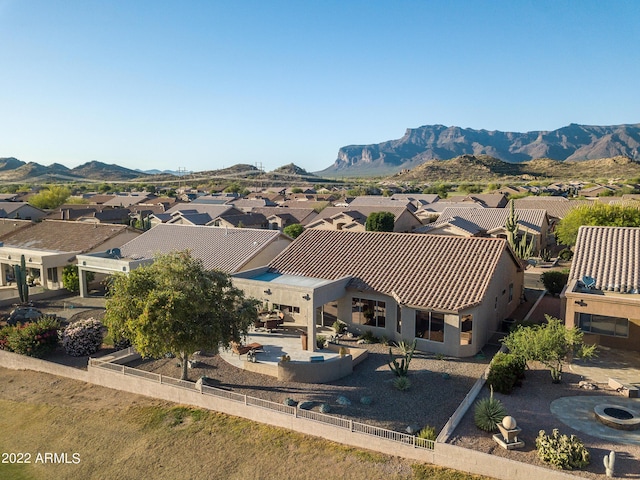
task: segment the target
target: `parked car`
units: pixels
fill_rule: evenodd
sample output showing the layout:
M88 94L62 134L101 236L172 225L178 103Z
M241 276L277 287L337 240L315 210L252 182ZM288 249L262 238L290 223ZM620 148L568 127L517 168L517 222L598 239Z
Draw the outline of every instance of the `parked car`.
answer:
M42 317L43 313L39 310L33 307L29 306L20 306L13 309L10 314L7 320L7 325L15 325L18 323L23 323L36 320Z

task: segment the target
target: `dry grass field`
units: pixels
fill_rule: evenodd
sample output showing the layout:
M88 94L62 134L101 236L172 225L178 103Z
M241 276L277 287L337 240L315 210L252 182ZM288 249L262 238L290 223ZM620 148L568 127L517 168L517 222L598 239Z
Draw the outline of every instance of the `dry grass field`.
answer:
M480 478L454 471L416 464L411 461L357 449L209 411L194 409L68 379L30 371L15 371L0 368L0 446L3 453L29 453L31 464L0 463L0 479L138 479L142 478L165 479L261 479L280 478L303 479L443 479L462 480ZM70 463L36 463L39 453L43 461L46 453L55 453Z

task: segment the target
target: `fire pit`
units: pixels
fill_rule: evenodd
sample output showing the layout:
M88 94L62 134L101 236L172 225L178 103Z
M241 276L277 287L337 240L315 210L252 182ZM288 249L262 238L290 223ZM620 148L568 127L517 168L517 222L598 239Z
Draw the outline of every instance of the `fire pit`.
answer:
M599 404L594 407L594 411L596 419L605 425L620 430L633 430L640 429L640 413L639 413L632 409L617 405L607 404Z

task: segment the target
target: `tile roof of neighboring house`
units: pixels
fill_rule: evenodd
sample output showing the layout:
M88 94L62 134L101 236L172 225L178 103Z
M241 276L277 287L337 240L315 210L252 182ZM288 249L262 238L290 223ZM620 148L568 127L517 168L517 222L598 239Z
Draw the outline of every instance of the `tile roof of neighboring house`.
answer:
M111 199L102 203L103 206L124 207L128 207L136 204L148 202L157 197L154 195L139 194L141 195L118 195Z
M90 203L95 204L103 204L106 202L111 200L117 196L114 194L96 194L86 197L85 197Z
M272 270L283 274L298 275L331 280L352 276L349 286L359 290L374 291L393 296L402 303L410 306L448 311L459 311L481 303L500 258L504 251L511 255L504 239L394 233L337 231L308 229L304 232L286 249L268 265ZM511 256L517 265L517 260Z
M0 218L5 218L13 214L16 210L20 210L24 207L29 207L34 210L41 212L44 216L45 212L44 211L36 207L31 206L28 202L10 201L0 202Z
M303 224L311 220L317 216L317 212L312 208L299 208L277 207L257 207L252 210L252 212L261 213L267 217L267 218L273 215L289 215L295 219L295 223Z
M6 246L62 252L88 252L98 247L108 240L129 229L126 225L103 224L93 223L73 222L58 220L46 220L5 235L2 240Z
M511 209L501 208L485 208L479 209L457 208L449 208L444 210L438 219L434 222L416 230L415 232L426 233L433 228L439 226L455 217L462 219L475 224L481 229L488 232L504 227L507 218ZM546 218L546 210L525 209L525 210L516 209L515 212L518 217L518 223L520 226L539 233L541 232Z
M248 212L250 213L234 214L224 214L212 220L215 221L219 219L226 221L236 227L243 225L244 227L255 228L263 228L268 225L266 217L262 213L258 213Z
M634 293L640 293L640 228L625 227L582 226L579 229L569 276L570 280L580 280L585 276L589 276L595 279L595 288L601 290Z
M221 205L217 204L207 204L185 203L175 205L165 212L173 215L175 212L191 213L207 213L211 218L215 218L223 214L232 212L237 213L242 213L242 211L233 207L232 205L224 204Z
M440 198L438 194L417 194L419 193L406 194L394 193L390 198L399 200L404 201L417 202L421 203L426 204L437 202Z
M437 221L438 225L433 227L428 230L428 232L431 232L435 229L447 226L452 226L465 232L471 236L475 236L487 232L474 223L468 220L462 218L456 217L452 217L442 222L438 222ZM434 225L433 223L428 226Z
M354 207L350 205L346 207L325 207L312 221L314 223L322 219L327 219L344 212L349 212L350 216L354 214L351 212L357 212L366 218L372 213L385 211L393 214L396 219L403 213L409 209L402 205L393 207L389 206L360 206Z
M31 226L33 222L29 220L11 219L2 218L0 221L0 241L4 242L4 237L12 232L23 228L27 228Z
M258 207L277 206L275 203L267 199L251 199L240 198L236 199L228 200L227 204L239 209L247 211L251 210L253 208Z
M463 202L474 202L479 203L488 208L500 208L505 206L508 202L508 201L505 195L499 193L497 194L475 194L452 196L440 201Z
M171 219L165 222L171 224L177 224L179 223L195 225L206 225L214 219L207 213L200 213L188 211L184 212L176 212L171 215Z
M455 202L440 201L425 205L420 209L416 213L416 215L428 215L434 213L438 213L443 211L448 208L461 208L478 209L485 208L482 204L474 202Z
M210 270L217 269L230 273L238 271L244 265L273 241L283 235L278 231L244 228L224 228L201 226L165 224L158 224L138 237L124 244L120 249L122 256L133 260L152 259L157 253L168 253L172 251L190 250L193 256L202 260L206 269Z
M112 223L116 222L119 223L128 222L131 211L127 208L105 208L91 213L87 215L78 216L78 220L89 219L95 219L102 223Z
M379 210L382 208L389 208L404 207L413 212L415 211L417 207L412 200L372 195L356 196L348 205L354 209L358 207L375 207Z
M564 218L569 211L578 206L592 203L588 200L569 200L564 197L558 196L530 196L514 200L514 204L517 209L545 209L550 217L561 219Z

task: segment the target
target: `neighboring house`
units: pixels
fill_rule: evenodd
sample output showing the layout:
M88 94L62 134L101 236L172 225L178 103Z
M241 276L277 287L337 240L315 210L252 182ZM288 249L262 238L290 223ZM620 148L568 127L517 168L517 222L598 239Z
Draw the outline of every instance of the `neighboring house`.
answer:
M203 226L160 224L147 231L119 248L92 254L78 256L78 264L81 281L81 296L87 296L86 272L106 275L116 273L127 273L141 265L151 263L157 254L164 254L176 251L189 250L194 258L202 260L204 267L209 270L215 269L230 273L256 268L267 264L291 243L291 239L278 231L244 228L219 228Z
M593 204L592 200L578 200L574 199L570 200L561 196L530 196L514 200L514 205L516 209L527 209L546 210L549 221L549 231L555 231L555 225L569 213L573 209L579 206Z
M390 206L360 206L354 207L350 205L345 207L327 207L320 212L312 221L304 225L307 228L317 228L327 230L341 230L345 228L353 230L365 230L358 225L364 227L367 217L372 213L385 211L394 214L394 232L411 232L415 229L422 226L422 222L408 209L402 205L392 207Z
M379 211L383 208L394 208L403 207L408 209L414 213L417 207L413 200L406 199L402 199L395 197L386 197L378 195L366 195L356 197L349 202L349 206L351 209L356 210L360 207L376 207Z
M118 195L102 203L103 206L118 207L123 207L125 208L134 205L142 203L149 203L153 201L159 197L152 194L142 193L137 194Z
M470 202L477 203L486 208L503 208L507 206L509 200L503 193L496 193L494 194L471 194L464 196L450 196L443 200L439 200L439 202Z
M292 224L299 224L303 225L313 220L318 214L313 208L295 208L273 207L263 207L261 208L255 208L251 211L254 213L261 213L267 218L270 229L282 230L286 227Z
M507 208L482 208L478 209L460 208L450 208L444 210L437 221L415 230L418 233L425 233L435 235L447 235L480 236L487 235L500 238L507 238L506 222L511 210ZM549 226L548 218L545 210L524 210L516 209L515 212L518 217L518 236L526 234L534 237L534 251L538 251L547 247L547 237Z
M608 347L640 351L640 228L619 227L583 226L579 228L568 283L561 296L563 300L563 308L567 327L578 326L585 332L585 341Z
M45 211L35 207L26 202L2 201L0 204L0 218L16 219L31 220L36 221L43 218L47 215Z
M265 267L232 275L234 284L246 294L283 311L285 316L306 324L311 340L308 349L315 349L316 325L332 325L336 319L346 322L352 332L371 331L374 335L397 341L416 341L418 350L462 357L475 355L501 326L501 322L519 305L523 289L523 268L504 239L369 232L306 230L290 246Z
M596 186L585 187L579 190L579 195L586 197L597 197L601 195L605 196L608 195L612 195L620 188L615 185L594 185Z
M30 274L44 287L50 289L62 289L62 269L67 265L75 263L75 255L119 247L140 234L126 225L102 224L93 224L53 220L45 220L3 235L0 250L0 285L6 285L7 277L13 277L13 265L20 265L21 255L25 256L26 264Z
M269 226L267 219L263 214L250 212L251 213L229 214L224 214L207 223L208 226L223 227L229 227L267 229Z
M165 212L152 215L150 218L152 226L162 223L171 223L191 225L206 225L219 216L227 214L243 214L241 210L237 209L230 205L222 204L208 204L182 203L176 205Z
M232 206L235 208L244 212L251 212L254 208L267 207L273 207L277 206L277 204L267 199L259 198L249 199L241 198L230 200L227 203L228 206Z

